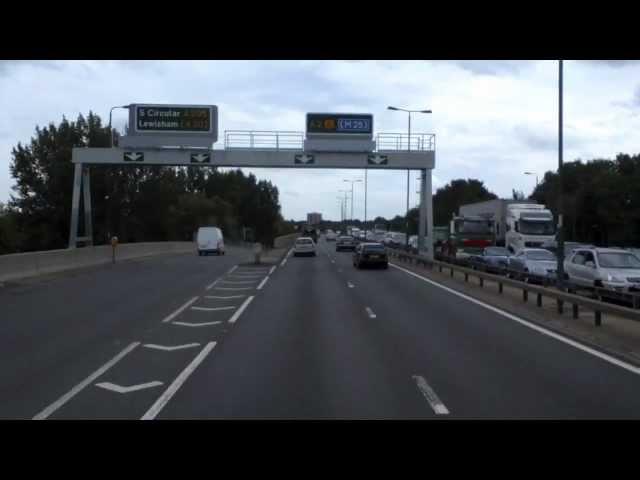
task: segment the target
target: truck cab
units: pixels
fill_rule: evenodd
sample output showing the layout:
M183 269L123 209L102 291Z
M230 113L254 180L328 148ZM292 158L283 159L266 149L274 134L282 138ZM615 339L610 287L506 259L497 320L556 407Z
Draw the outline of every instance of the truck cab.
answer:
M450 229L448 242L448 250L444 256L455 256L455 258L468 258L473 255L478 255L487 247L495 244L495 237L494 220L479 216L454 216L450 223Z
M516 253L524 248L540 248L545 243L555 239L555 226L553 216L550 210L546 209L544 205L530 204L512 204L507 206L505 241L506 246L512 253Z

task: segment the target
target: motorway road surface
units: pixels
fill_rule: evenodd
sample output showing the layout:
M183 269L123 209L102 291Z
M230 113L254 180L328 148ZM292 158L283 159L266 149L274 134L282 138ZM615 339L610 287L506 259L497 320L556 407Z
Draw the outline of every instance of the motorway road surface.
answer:
M0 291L0 418L288 419L639 418L640 369L532 328L520 319L489 309L404 270L401 266L372 270L355 270L349 252L335 252L335 244L320 241L317 257L288 257L276 265L257 268L242 262L242 254L230 252L224 257L173 256L150 259L53 278Z

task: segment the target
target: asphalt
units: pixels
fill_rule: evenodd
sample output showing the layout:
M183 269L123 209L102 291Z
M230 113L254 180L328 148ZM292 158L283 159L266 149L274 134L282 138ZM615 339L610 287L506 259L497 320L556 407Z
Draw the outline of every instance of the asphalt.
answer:
M0 418L32 418L283 419L572 419L639 418L640 370L616 365L463 298L397 268L355 270L349 252L335 252L334 243L320 242L318 257L288 257L276 267L253 268L240 251L221 257L177 256L144 260L50 279L0 291ZM139 390L120 393L117 389L138 386Z

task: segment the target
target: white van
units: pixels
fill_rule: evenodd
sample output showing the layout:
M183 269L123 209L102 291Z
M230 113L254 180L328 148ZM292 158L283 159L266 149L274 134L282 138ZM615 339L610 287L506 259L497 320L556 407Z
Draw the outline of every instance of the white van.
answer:
M224 255L225 253L224 240L222 232L220 228L212 226L207 227L199 227L196 238L198 251L198 255L202 256L211 253L215 253L219 255Z

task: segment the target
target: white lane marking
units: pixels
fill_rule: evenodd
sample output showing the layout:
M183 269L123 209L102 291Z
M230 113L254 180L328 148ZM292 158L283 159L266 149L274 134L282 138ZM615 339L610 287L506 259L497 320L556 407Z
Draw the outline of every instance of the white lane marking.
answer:
M342 269L340 267L338 270L339 273L342 273Z
M143 347L151 349L155 349L165 351L174 351L183 349L192 348L196 347L201 345L198 343L192 343L188 344L172 346L166 346L155 344L144 344Z
M73 387L69 392L64 395L33 417L33 420L42 420L48 417L88 385L92 383L97 378L104 373L140 344L140 342L134 342L130 344L123 350L80 383Z
M275 264L269 271L269 275L270 275L275 271L276 267Z
M205 326L216 325L222 323L221 321L214 321L210 322L172 322L173 325L177 325L191 327L200 327Z
M227 273L228 275L234 272L238 267L238 265L236 265L232 267Z
M254 288L248 287L228 287L230 288L224 287L216 287L215 290L224 290L228 291L245 290L251 290Z
M352 283L348 281L347 284L348 287L350 288L354 288L354 284L352 284Z
M162 320L162 324L170 321L181 313L190 306L197 301L199 297L195 296L188 301L183 305Z
M226 306L224 307L191 307L191 310L204 311L214 311L229 310L237 308L234 306Z
M151 420L155 418L197 367L206 357L215 346L217 343L212 341L208 343L194 359L179 375L143 416L140 420Z
M240 316L252 300L253 300L254 296L249 296L245 301L240 307L228 321L229 323L233 324Z
M640 368L582 344L578 342L546 329L521 318L462 293L433 281L396 265L390 262L389 265L437 287L445 290L453 294L519 323L536 331L560 341L599 358L605 361L636 374L640 375Z
M332 258L331 263L334 264L335 264L335 262Z
M258 280L239 281L230 281L224 280L219 283L224 284L240 284L238 285L247 284L251 284L256 282Z
M212 299L232 299L243 298L247 295L233 295L231 296L206 296L203 298Z
M96 386L102 388L119 393L123 394L154 387L163 385L163 382L159 381L154 381L145 383L134 385L127 387L122 386L108 382L97 383Z
M266 282L268 281L269 277L268 275L267 277L265 277L263 281L257 286L257 290L261 290Z
M412 377L416 383L419 389L437 415L448 415L449 411L447 408L438 397L433 389L429 386L424 377L417 375L412 375Z
M213 282L205 287L205 290L209 290L213 288L217 283L221 281L223 277L220 277Z
M280 267L283 267L286 263L288 258L288 254L287 257L286 255L280 264Z
M371 318L377 318L375 313L374 313L370 307L366 307L366 309L365 309L370 319Z

